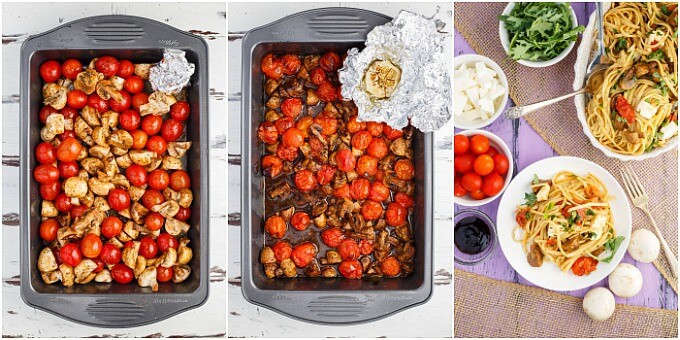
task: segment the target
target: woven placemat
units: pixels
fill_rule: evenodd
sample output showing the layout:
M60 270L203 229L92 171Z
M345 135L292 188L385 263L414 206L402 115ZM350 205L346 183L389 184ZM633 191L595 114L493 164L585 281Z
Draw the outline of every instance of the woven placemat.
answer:
M542 289L493 279L456 269L454 273L454 293L464 291L466 294L456 294L454 302L454 337L573 337L577 338L588 337L615 337L619 338L638 337L647 337L662 338L678 336L678 311L624 305L618 304L613 316L604 322L592 321L582 310L582 299L553 292Z
M572 100L566 100L526 116L526 120L558 154L585 158L602 166L621 182L619 170L624 164L637 173L650 197L650 209L670 248L677 253L678 245L678 205L677 192L678 155L677 149L666 153L655 158L637 162L624 162L606 156L589 142L576 115L576 109ZM455 3L454 8L454 26L477 53L488 57L498 63L508 78L510 98L518 105L529 104L573 92L574 67L577 51L576 46L565 59L553 66L542 68L532 68L521 65L506 56L498 36L498 17L508 3ZM654 264L677 294L677 278L673 278L667 261L662 252ZM630 204L632 209L633 229L644 228L652 229L651 224L644 213ZM465 20L460 18L474 18L474 20Z

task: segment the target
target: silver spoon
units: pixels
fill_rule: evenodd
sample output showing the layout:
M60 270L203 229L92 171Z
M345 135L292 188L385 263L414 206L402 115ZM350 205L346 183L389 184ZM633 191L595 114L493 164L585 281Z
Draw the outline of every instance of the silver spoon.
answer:
M589 65L587 69L586 79L583 88L575 92L555 98L527 105L512 107L505 112L505 116L510 119L516 119L529 113L580 94L590 94L595 88L592 83L611 65L601 63L602 56L605 55L604 47L603 20L602 3L598 2L596 5L598 20L598 36L597 41L599 48L597 54Z

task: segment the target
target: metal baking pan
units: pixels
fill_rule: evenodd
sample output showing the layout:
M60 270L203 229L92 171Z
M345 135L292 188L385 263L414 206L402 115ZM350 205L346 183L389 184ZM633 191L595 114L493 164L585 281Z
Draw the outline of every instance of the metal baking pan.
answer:
M243 40L242 105L242 251L242 292L247 301L304 321L325 324L346 324L373 321L428 301L432 292L432 276L433 204L432 191L433 147L432 134L415 133L413 139L416 191L416 206L412 218L416 249L414 273L406 277L374 280L351 280L343 278L327 279L316 278L268 279L259 260L259 253L264 243L264 179L259 170L260 154L256 133L265 111L263 84L264 78L260 68L260 60L266 53L322 54L329 51L334 51L341 55L348 49L354 47L363 47L367 35L373 27L387 23L391 18L374 12L349 8L325 8L301 12L247 32Z
M21 204L20 229L21 296L27 304L76 322L103 327L130 327L152 323L201 305L207 300L209 283L208 248L209 214L208 199L208 82L207 45L203 39L156 21L132 16L110 15L85 18L68 23L46 32L29 38L22 44L20 90L21 117L20 196ZM51 59L63 61L69 58L79 59L84 64L94 58L106 54L136 62L156 62L161 60L163 48L174 48L186 51L186 58L197 66L188 88L188 98L192 111L186 123L186 135L193 143L187 154L187 171L191 179L194 198L191 212L189 236L194 253L191 263L192 272L187 280L179 284L160 284L158 293L131 283L127 285L94 283L66 288L58 284L48 285L43 282L36 264L42 243L39 235L40 207L39 184L33 180L32 172L37 165L33 152L40 140L40 123L38 113L42 106L42 81L39 74L39 67L45 61Z

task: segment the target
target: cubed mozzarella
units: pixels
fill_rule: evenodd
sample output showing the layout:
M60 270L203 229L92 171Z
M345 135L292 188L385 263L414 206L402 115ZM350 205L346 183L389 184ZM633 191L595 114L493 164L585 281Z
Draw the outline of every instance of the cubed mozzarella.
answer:
M454 98L455 102L454 113L455 115L472 121L489 119L496 111L500 103L497 99L505 94L506 90L501 84L496 72L482 62L478 62L472 67L463 64L454 71Z
M677 122L672 121L660 129L661 134L662 132L661 140L666 140L676 135L678 131L678 127L676 123Z
M638 103L636 110L638 114L647 119L649 119L655 115L657 111L658 108L651 104L643 100Z
M491 99L484 97L479 100L479 103L481 110L486 112L492 114L495 112L494 105Z

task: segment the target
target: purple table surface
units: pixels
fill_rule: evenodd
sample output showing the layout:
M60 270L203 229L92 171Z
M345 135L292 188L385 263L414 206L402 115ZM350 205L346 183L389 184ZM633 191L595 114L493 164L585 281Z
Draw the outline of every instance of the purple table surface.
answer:
M533 129L523 118L517 121L506 120L502 115L497 120L485 129L497 135L506 142L515 155L514 163L515 175L530 164L540 160L558 155ZM616 297L616 302L631 305L678 310L678 304L677 295L666 281L652 264L637 263L627 253L622 262L634 264L643 274L644 282L641 292L632 298L625 299ZM491 255L482 264L475 266L463 266L455 263L455 268L486 276L491 278L534 286L514 271L502 253L500 247L496 246ZM593 3L573 3L572 5L577 15L579 23L586 26L590 14L594 11L595 7ZM455 55L470 54L476 53L456 29L454 39L454 45ZM500 199L479 208L494 220ZM572 296L583 297L589 289L585 289L564 293ZM607 286L606 278L592 287ZM466 208L461 206L455 205L455 212ZM454 292L454 296L464 292ZM458 17L453 20L464 20Z

